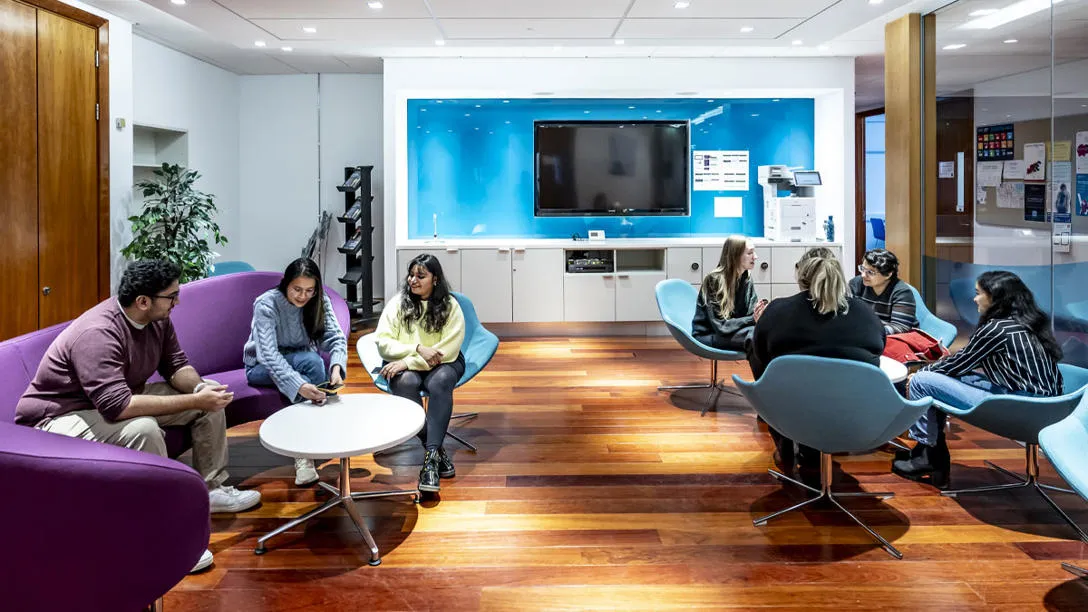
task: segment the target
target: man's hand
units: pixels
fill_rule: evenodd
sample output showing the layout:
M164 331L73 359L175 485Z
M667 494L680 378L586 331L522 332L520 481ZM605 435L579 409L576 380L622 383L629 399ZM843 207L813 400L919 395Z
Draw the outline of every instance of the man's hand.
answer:
M324 403L327 397L325 393L319 390L316 386L311 383L305 383L299 390L299 395L315 404L320 405Z
M407 364L402 360L397 360L387 364L382 368L380 373L386 380L390 380L398 374L408 369Z
M340 365L335 365L331 367L330 380L330 385L334 387L344 383L343 376Z
M194 394L198 409L207 412L217 412L223 409L233 400L234 394L228 391L228 387L224 385L204 385L199 392Z
M417 353L432 367L434 367L441 363L441 361L444 356L442 352L430 347L426 347L421 345L416 345Z

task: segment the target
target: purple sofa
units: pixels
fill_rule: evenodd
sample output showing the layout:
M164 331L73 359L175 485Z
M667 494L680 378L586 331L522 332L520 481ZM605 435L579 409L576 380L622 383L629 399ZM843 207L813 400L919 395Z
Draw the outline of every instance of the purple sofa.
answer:
M209 504L203 479L184 464L137 451L46 433L14 424L15 405L32 378L48 346L64 327L64 323L0 343L0 491L9 496L0 507L0 596L3 609L140 610L178 583L193 567L209 541ZM254 298L279 282L280 273L249 272L213 277L184 285L172 318L181 345L200 374L230 386L236 397L226 411L229 426L264 418L286 405L286 400L274 389L248 387L244 374L241 351L249 333ZM172 457L190 447L185 428L166 428L167 442ZM325 287L345 335L350 324L347 304L333 290Z

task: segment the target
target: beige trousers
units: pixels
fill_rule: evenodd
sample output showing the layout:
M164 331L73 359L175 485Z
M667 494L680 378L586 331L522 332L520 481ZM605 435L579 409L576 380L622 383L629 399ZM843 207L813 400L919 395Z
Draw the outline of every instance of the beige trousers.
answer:
M192 410L154 417L146 416L112 422L108 421L96 409L71 412L39 423L36 428L55 433L125 447L167 457L167 450L162 427L173 426L188 426L193 440L193 467L204 479L209 489L220 487L228 478L226 468L228 457L225 415L223 411L211 412ZM147 384L143 393L150 395L175 395L180 393L166 382ZM209 384L219 384L206 379Z

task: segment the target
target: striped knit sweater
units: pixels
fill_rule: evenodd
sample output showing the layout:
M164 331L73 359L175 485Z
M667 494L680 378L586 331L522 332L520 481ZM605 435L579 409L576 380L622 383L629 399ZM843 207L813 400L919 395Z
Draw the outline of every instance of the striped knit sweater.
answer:
M884 325L886 334L904 333L918 326L914 296L908 284L900 279L896 279L888 285L879 296L871 288L864 285L860 276L856 276L848 282L850 294L861 300L873 310Z

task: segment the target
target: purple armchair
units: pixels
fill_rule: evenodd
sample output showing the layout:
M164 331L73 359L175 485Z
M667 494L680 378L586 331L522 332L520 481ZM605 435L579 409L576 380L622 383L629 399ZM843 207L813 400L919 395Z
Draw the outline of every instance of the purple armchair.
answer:
M64 323L0 343L0 489L13 497L0 505L0 542L6 554L0 555L0 596L4 609L139 610L163 595L190 571L209 542L209 504L203 480L184 464L137 451L47 433L13 424L15 408L52 340L66 327ZM255 297L278 283L279 273L249 272L210 278L185 284L172 317L182 347L201 375L231 386L236 398L226 410L228 426L264 418L283 407L287 402L275 389L253 388L246 384L241 349L248 337ZM171 457L181 454L190 444L184 428L167 428L166 437ZM338 294L325 287L345 335L349 326L348 306Z

